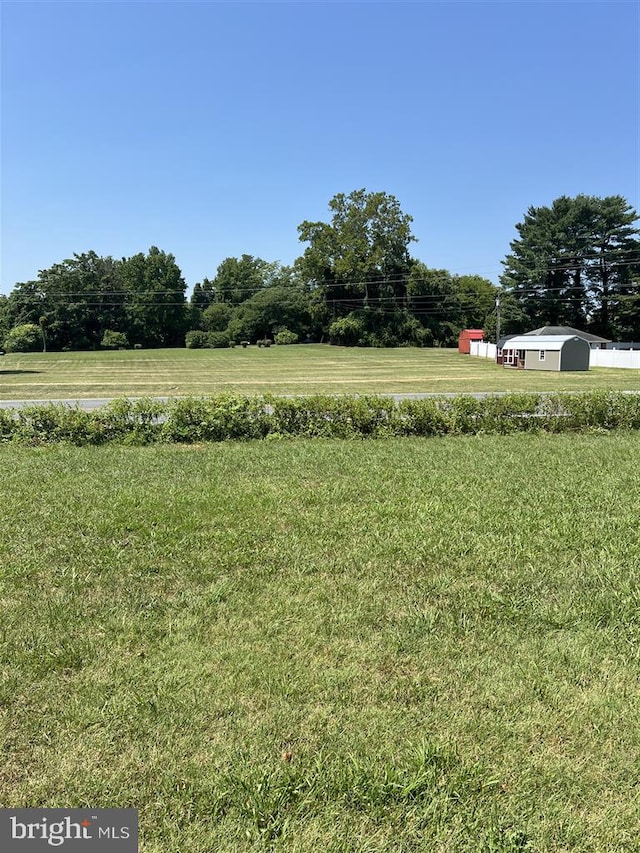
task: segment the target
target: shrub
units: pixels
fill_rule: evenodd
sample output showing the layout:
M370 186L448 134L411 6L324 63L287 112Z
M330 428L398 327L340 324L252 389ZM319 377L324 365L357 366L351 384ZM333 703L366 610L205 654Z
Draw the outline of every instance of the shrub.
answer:
M97 410L94 414L98 433L104 441L118 441L128 444L144 445L155 442L160 439L162 422L166 414L166 405L160 401L149 398L121 399L113 400L102 409Z
M258 347L263 347L267 348L271 346L272 344L273 343L271 339L267 338L262 338L264 339L259 339L257 342Z
M215 331L208 333L208 346L211 348L228 348L230 344L229 332L219 332Z
M362 322L354 316L347 316L338 319L331 324L329 328L329 339L332 344L346 346L353 346L362 345L366 331Z
M397 408L398 419L402 425L402 435L413 436L427 437L446 434L448 430L448 420L441 407L442 398L426 398L424 399L406 399L399 402Z
M13 410L0 410L0 441L12 441L36 445L63 442L79 445L112 443L137 444L263 439L269 436L296 436L352 439L512 432L537 430L551 432L627 429L640 429L640 395L611 392L580 394L513 394L477 399L471 396L439 397L396 402L390 397L362 396L315 396L291 398L244 397L233 395L177 399L167 403L145 398L136 400L120 399L92 412L57 404L35 405Z
M415 343L416 346L421 347L433 347L434 343L434 337L431 329L421 327L415 329L412 333L411 339L409 339L408 343Z
M265 399L259 397L253 398L246 398L233 395L220 395L210 398L186 398L170 401L166 409L166 414L162 427L162 439L167 441L189 443L203 441L241 440L264 438L270 430L271 417L267 410Z
M299 341L299 335L285 328L279 331L275 336L275 343L278 345L288 345L297 344Z
M208 333L200 330L191 330L186 333L185 340L185 344L187 348L195 349L206 348L209 344L209 337Z
M12 328L5 336L4 341L4 348L8 353L21 352L31 352L37 350L42 340L40 327L32 323L25 323Z
M207 332L200 330L192 330L186 333L185 341L186 347L195 349L206 348L226 348L230 346L229 332Z
M101 346L106 349L124 349L128 348L129 344L126 334L121 332L110 330L105 330L101 342Z

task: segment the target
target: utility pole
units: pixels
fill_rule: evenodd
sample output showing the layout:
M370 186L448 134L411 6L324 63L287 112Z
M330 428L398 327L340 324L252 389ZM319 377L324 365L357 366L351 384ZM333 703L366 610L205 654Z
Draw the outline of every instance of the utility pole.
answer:
M499 289L496 293L495 301L496 313L496 346L500 338L500 303L501 295Z

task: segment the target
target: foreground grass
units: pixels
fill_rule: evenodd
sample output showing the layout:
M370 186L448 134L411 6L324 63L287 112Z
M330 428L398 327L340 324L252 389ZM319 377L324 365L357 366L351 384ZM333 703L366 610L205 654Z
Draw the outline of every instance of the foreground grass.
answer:
M135 396L209 395L226 391L245 394L386 393L426 393L504 391L583 391L595 389L640 390L640 371L600 368L581 373L561 373L508 370L487 360L461 355L454 350L405 348L384 350L334 347L324 345L277 346L267 349L190 350L182 349L110 352L18 354L4 356L0 365L0 399L50 399Z
M640 751L638 669L640 548L637 469L640 435L508 436L366 442L282 441L200 447L0 449L2 468L0 706L1 731L0 806L135 806L140 809L143 853L229 851L635 851L640 833L638 778Z

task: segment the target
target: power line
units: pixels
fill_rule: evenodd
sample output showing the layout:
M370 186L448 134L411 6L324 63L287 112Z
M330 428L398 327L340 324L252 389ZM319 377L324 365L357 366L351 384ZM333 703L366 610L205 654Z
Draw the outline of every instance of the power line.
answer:
M365 279L350 281L313 281L314 287L299 285L267 285L260 287L233 287L224 289L235 294L250 293L254 295L279 287L306 295L320 289L329 290L335 289L362 288L390 285L406 285L426 283L424 279L412 282L409 275L399 275L387 278ZM47 290L24 294L28 298L43 298L75 297L100 299L101 297L110 298L122 296L122 304L146 297L154 297L175 296L177 290L155 290L133 291L120 290L66 291ZM460 298L472 294L493 299L493 295L486 291L465 289L459 293ZM547 272L568 271L576 268L568 266L564 267L555 266L546 269L538 268L530 272L537 274ZM640 263L640 257L636 260L621 261L611 264L609 268L633 266ZM543 288L548 293L563 290L572 286L548 288L542 282L536 287ZM520 294L526 292L516 283L510 286ZM432 296L438 299L442 294L414 294L418 296ZM624 283L624 286L637 286L636 282ZM502 288L504 292L514 292L510 290ZM213 289L212 296L219 292ZM589 287L587 278L584 286ZM532 287L529 292L537 293ZM455 287L455 279L450 282Z

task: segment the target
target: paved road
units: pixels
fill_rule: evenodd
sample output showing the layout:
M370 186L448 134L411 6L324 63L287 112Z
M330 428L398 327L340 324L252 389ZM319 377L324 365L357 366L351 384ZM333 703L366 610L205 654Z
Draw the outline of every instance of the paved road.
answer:
M80 408L86 411L91 411L105 406L113 400L123 398L95 398L91 399L65 399L43 400L0 400L0 409L16 409L25 407L54 404ZM432 393L413 393L383 394L375 396L388 396L398 401L404 399L420 399L434 397L452 397L459 396L462 392L436 392ZM464 392L466 396L471 396L479 399L489 396L502 396L507 392ZM177 397L154 397L150 399L166 403L169 399L177 399ZM303 396L301 395L283 395L287 396ZM137 398L128 398L134 400Z
M109 398L42 400L0 400L0 409L16 409L36 405L60 404L72 407L77 407L87 411L98 409L119 398ZM479 399L492 396L503 396L512 392L504 391L487 391L483 392L445 392L381 394L375 396L388 396L397 401L405 399L422 399L434 397L447 397L451 398L462 395L469 396ZM170 399L179 399L175 397L156 397L150 398L162 402L166 402ZM640 390L627 390L620 392L627 394L640 394ZM515 393L556 393L551 391L543 392L533 391ZM283 395L288 397L303 396L301 395ZM575 391L566 393L581 393ZM132 397L131 400L138 399Z
M29 406L36 406L54 404L60 404L72 407L77 407L87 411L98 409L106 405L114 399L122 399L120 398L95 398L91 399L76 399L32 400L10 400L0 401L0 409L17 408L23 408ZM169 397L158 397L153 399L164 402L168 401Z

